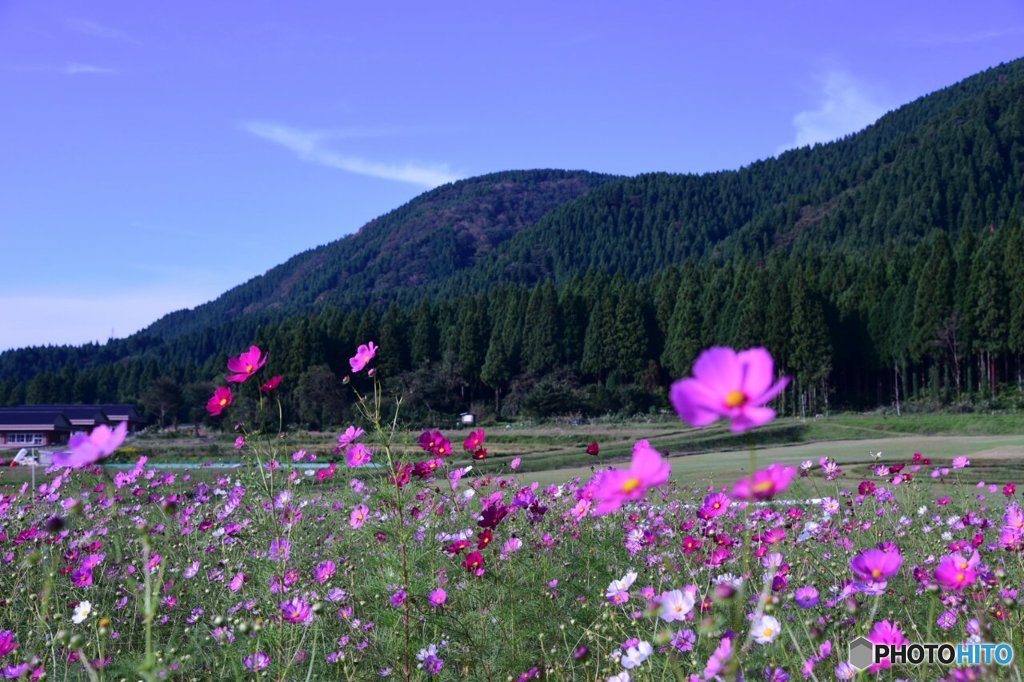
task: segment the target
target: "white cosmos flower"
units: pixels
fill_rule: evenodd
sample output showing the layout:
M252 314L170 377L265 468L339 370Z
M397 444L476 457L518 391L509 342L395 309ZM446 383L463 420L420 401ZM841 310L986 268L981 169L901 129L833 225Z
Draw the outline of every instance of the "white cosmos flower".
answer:
M76 607L72 619L73 623L79 624L85 621L85 620L91 612L92 606L89 601L81 601Z
M662 594L659 615L665 622L684 621L686 617L693 609L695 602L694 597L688 592L676 589Z
M772 642L780 635L781 626L780 622L774 617L767 615L762 615L752 628L755 641L760 644L767 644Z
M644 663L653 652L653 648L649 642L645 641L641 641L638 645L629 647L620 661L621 664L627 669L632 669L637 667Z
M637 578L637 573L634 571L630 571L621 579L612 581L609 585L606 591L606 596L609 598L618 593L628 591Z

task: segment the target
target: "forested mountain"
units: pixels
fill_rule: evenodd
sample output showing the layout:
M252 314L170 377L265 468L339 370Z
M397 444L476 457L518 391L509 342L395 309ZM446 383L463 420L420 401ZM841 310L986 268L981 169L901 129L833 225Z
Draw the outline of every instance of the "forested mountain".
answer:
M0 403L139 399L163 376L198 393L222 371L224 358L257 340L271 351L273 370L294 380L289 406L296 422L329 424L347 400L335 382L356 342L380 340L382 369L419 409L445 413L485 404L504 414L641 410L663 404L667 381L686 372L699 349L713 343L766 344L796 381L785 397L787 410L820 412L830 405L861 408L907 400L966 406L1012 404L1019 398L1024 334L1024 61L1018 59L908 104L844 140L789 152L735 171L698 175L651 174L628 178L555 171L510 172L476 178L435 189L339 241L302 254L202 307L169 315L133 337L99 346L28 349L0 354Z

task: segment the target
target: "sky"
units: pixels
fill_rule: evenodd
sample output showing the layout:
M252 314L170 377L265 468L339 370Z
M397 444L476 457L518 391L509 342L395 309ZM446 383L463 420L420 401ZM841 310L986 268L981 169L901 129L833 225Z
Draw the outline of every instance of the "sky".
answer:
M638 1L378 3L240 0L153 2L98 0L0 0L0 348L99 341L129 335L169 312L201 304L307 249L336 240L431 188L461 178L509 169L564 168L630 175L655 171L690 173L734 169L796 146L824 142L857 131L892 109L997 64L1024 56L1024 4L1016 0L907 2L813 0L805 2Z

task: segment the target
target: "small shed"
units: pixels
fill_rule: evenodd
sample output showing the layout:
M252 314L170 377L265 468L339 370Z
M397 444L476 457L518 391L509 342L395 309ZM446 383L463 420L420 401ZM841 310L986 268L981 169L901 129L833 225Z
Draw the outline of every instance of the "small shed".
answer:
M476 416L472 413L467 412L460 414L460 424L465 427L471 427L475 426L476 420Z

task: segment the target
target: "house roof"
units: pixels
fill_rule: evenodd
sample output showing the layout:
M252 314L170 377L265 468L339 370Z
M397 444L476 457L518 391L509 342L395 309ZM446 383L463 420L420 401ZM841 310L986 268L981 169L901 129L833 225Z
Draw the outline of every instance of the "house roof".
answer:
M98 406L93 405L56 406L29 405L16 407L10 409L26 412L58 412L64 415L72 425L80 426L102 424L109 423L110 419L105 411Z
M109 420L118 421L126 421L142 423L146 420L139 414L134 405L128 404L100 404L92 405L48 404L40 405L26 405L17 409L38 410L57 410L67 414L69 410L98 409L104 413Z
M35 411L16 408L0 408L0 430L5 431L70 431L72 426L69 420L58 410L43 410Z

